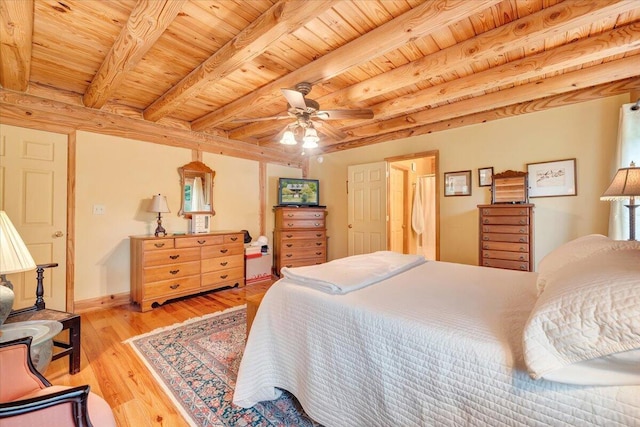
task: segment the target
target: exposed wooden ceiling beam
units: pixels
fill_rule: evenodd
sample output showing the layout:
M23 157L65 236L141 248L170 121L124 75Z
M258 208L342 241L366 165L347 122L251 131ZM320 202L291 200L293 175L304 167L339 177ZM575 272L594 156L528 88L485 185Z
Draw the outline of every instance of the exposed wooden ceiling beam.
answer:
M60 132L60 129L66 128L65 134L75 130L80 130L162 144L172 146L181 147L235 157L296 167L301 167L303 160L298 149L296 152L259 146L237 141L230 140L202 133L166 126L160 124L79 106L4 89L0 89L0 123L24 126L22 122L39 123L43 126L39 129Z
M529 83L516 87L495 92L426 110L421 111L363 126L349 130L347 141L368 137L379 134L392 132L421 124L433 123L444 120L452 119L461 115L481 112L562 93L571 92L586 87L639 76L640 72L640 54L599 65Z
M242 97L192 122L192 129L200 131L242 116L242 113L269 103L281 96L280 89L291 87L302 80L314 84L340 74L353 67L380 56L393 49L403 46L415 38L421 37L459 21L473 14L487 9L501 0L478 0L474 1L458 0L447 1L433 0L422 4L351 42L292 72L283 77L268 84L260 89Z
M583 25L587 25L594 20L601 19L630 10L638 5L632 1L606 0L596 0L587 2L561 3L477 36L473 38L356 84L315 99L321 106L327 104L334 108L343 106L347 107L361 101L385 94L447 72L465 62L489 60L502 52L516 50L541 41L548 37ZM258 134L278 129L283 124L270 122L262 122L245 125L228 133L231 139L247 140Z
M0 85L6 88L19 91L26 91L30 78L34 12L34 0L0 0L0 59Z
M281 37L294 31L316 16L331 5L335 0L319 0L310 2L298 0L281 0L200 65L143 111L146 120L156 121L172 112L190 98L194 96L206 85L212 81L223 78L257 56L263 53L269 46L278 41Z
M572 92L555 95L527 102L510 105L491 110L462 116L447 120L426 124L408 129L373 136L352 141L335 144L323 147L319 150L323 153L331 153L399 139L412 137L491 121L526 114L602 98L627 93L631 91L640 91L640 78L630 78L619 81L582 89Z
M102 108L107 101L117 89L126 76L128 71L135 67L175 18L182 8L186 0L138 0L126 24L123 28L87 89L83 97L84 105L91 108Z

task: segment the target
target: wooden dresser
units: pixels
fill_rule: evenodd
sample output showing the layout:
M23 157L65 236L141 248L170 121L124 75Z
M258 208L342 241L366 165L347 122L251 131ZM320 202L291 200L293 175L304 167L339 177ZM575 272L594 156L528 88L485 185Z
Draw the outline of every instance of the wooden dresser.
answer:
M131 301L139 305L143 312L151 309L153 303L161 304L171 299L229 286L244 286L245 259L244 254L244 234L239 231L222 231L204 234L169 235L165 237L143 236L130 236L131 276Z
M534 271L534 229L533 204L492 204L490 205L478 205L479 211L480 244L479 249L479 265L483 266L526 271Z
M275 207L274 250L274 273L279 276L282 267L296 267L323 263L327 261L326 213L326 207Z

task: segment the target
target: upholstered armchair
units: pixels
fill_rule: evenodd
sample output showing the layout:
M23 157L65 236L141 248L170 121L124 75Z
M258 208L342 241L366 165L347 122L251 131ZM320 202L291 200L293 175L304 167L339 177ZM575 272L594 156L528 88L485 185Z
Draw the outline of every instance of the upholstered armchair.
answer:
M111 408L101 397L91 392L88 385L77 387L54 386L35 369L30 357L31 336L0 344L0 427L26 427L42 425L60 426L117 427Z

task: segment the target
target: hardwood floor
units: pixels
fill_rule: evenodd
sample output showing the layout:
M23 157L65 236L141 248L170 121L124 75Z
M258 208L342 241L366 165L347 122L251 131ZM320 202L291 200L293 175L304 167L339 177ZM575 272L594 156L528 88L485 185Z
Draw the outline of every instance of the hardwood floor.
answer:
M136 306L128 305L88 312L81 315L81 342L82 350L81 371L74 375L68 374L68 358L61 358L51 363L44 375L55 385L67 385L72 386L89 384L92 391L102 396L112 408L119 427L136 426L134 427L157 426L179 427L188 425L139 359L128 345L123 343L128 338L192 318L223 310L227 308L244 304L246 297L264 292L270 287L272 282L262 282L239 288L218 291L169 303L145 313L139 312Z

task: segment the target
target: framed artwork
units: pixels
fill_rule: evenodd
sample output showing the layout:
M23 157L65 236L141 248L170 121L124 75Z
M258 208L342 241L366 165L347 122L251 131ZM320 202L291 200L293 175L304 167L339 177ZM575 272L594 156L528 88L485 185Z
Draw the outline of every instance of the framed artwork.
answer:
M573 196L577 195L576 177L576 158L538 163L531 163L527 164L529 191L529 198L542 197Z
M471 170L466 171L446 172L444 174L444 196L471 196Z
M478 171L478 179L479 185L480 187L484 187L491 186L492 184L493 167L488 167L484 168L479 168Z

